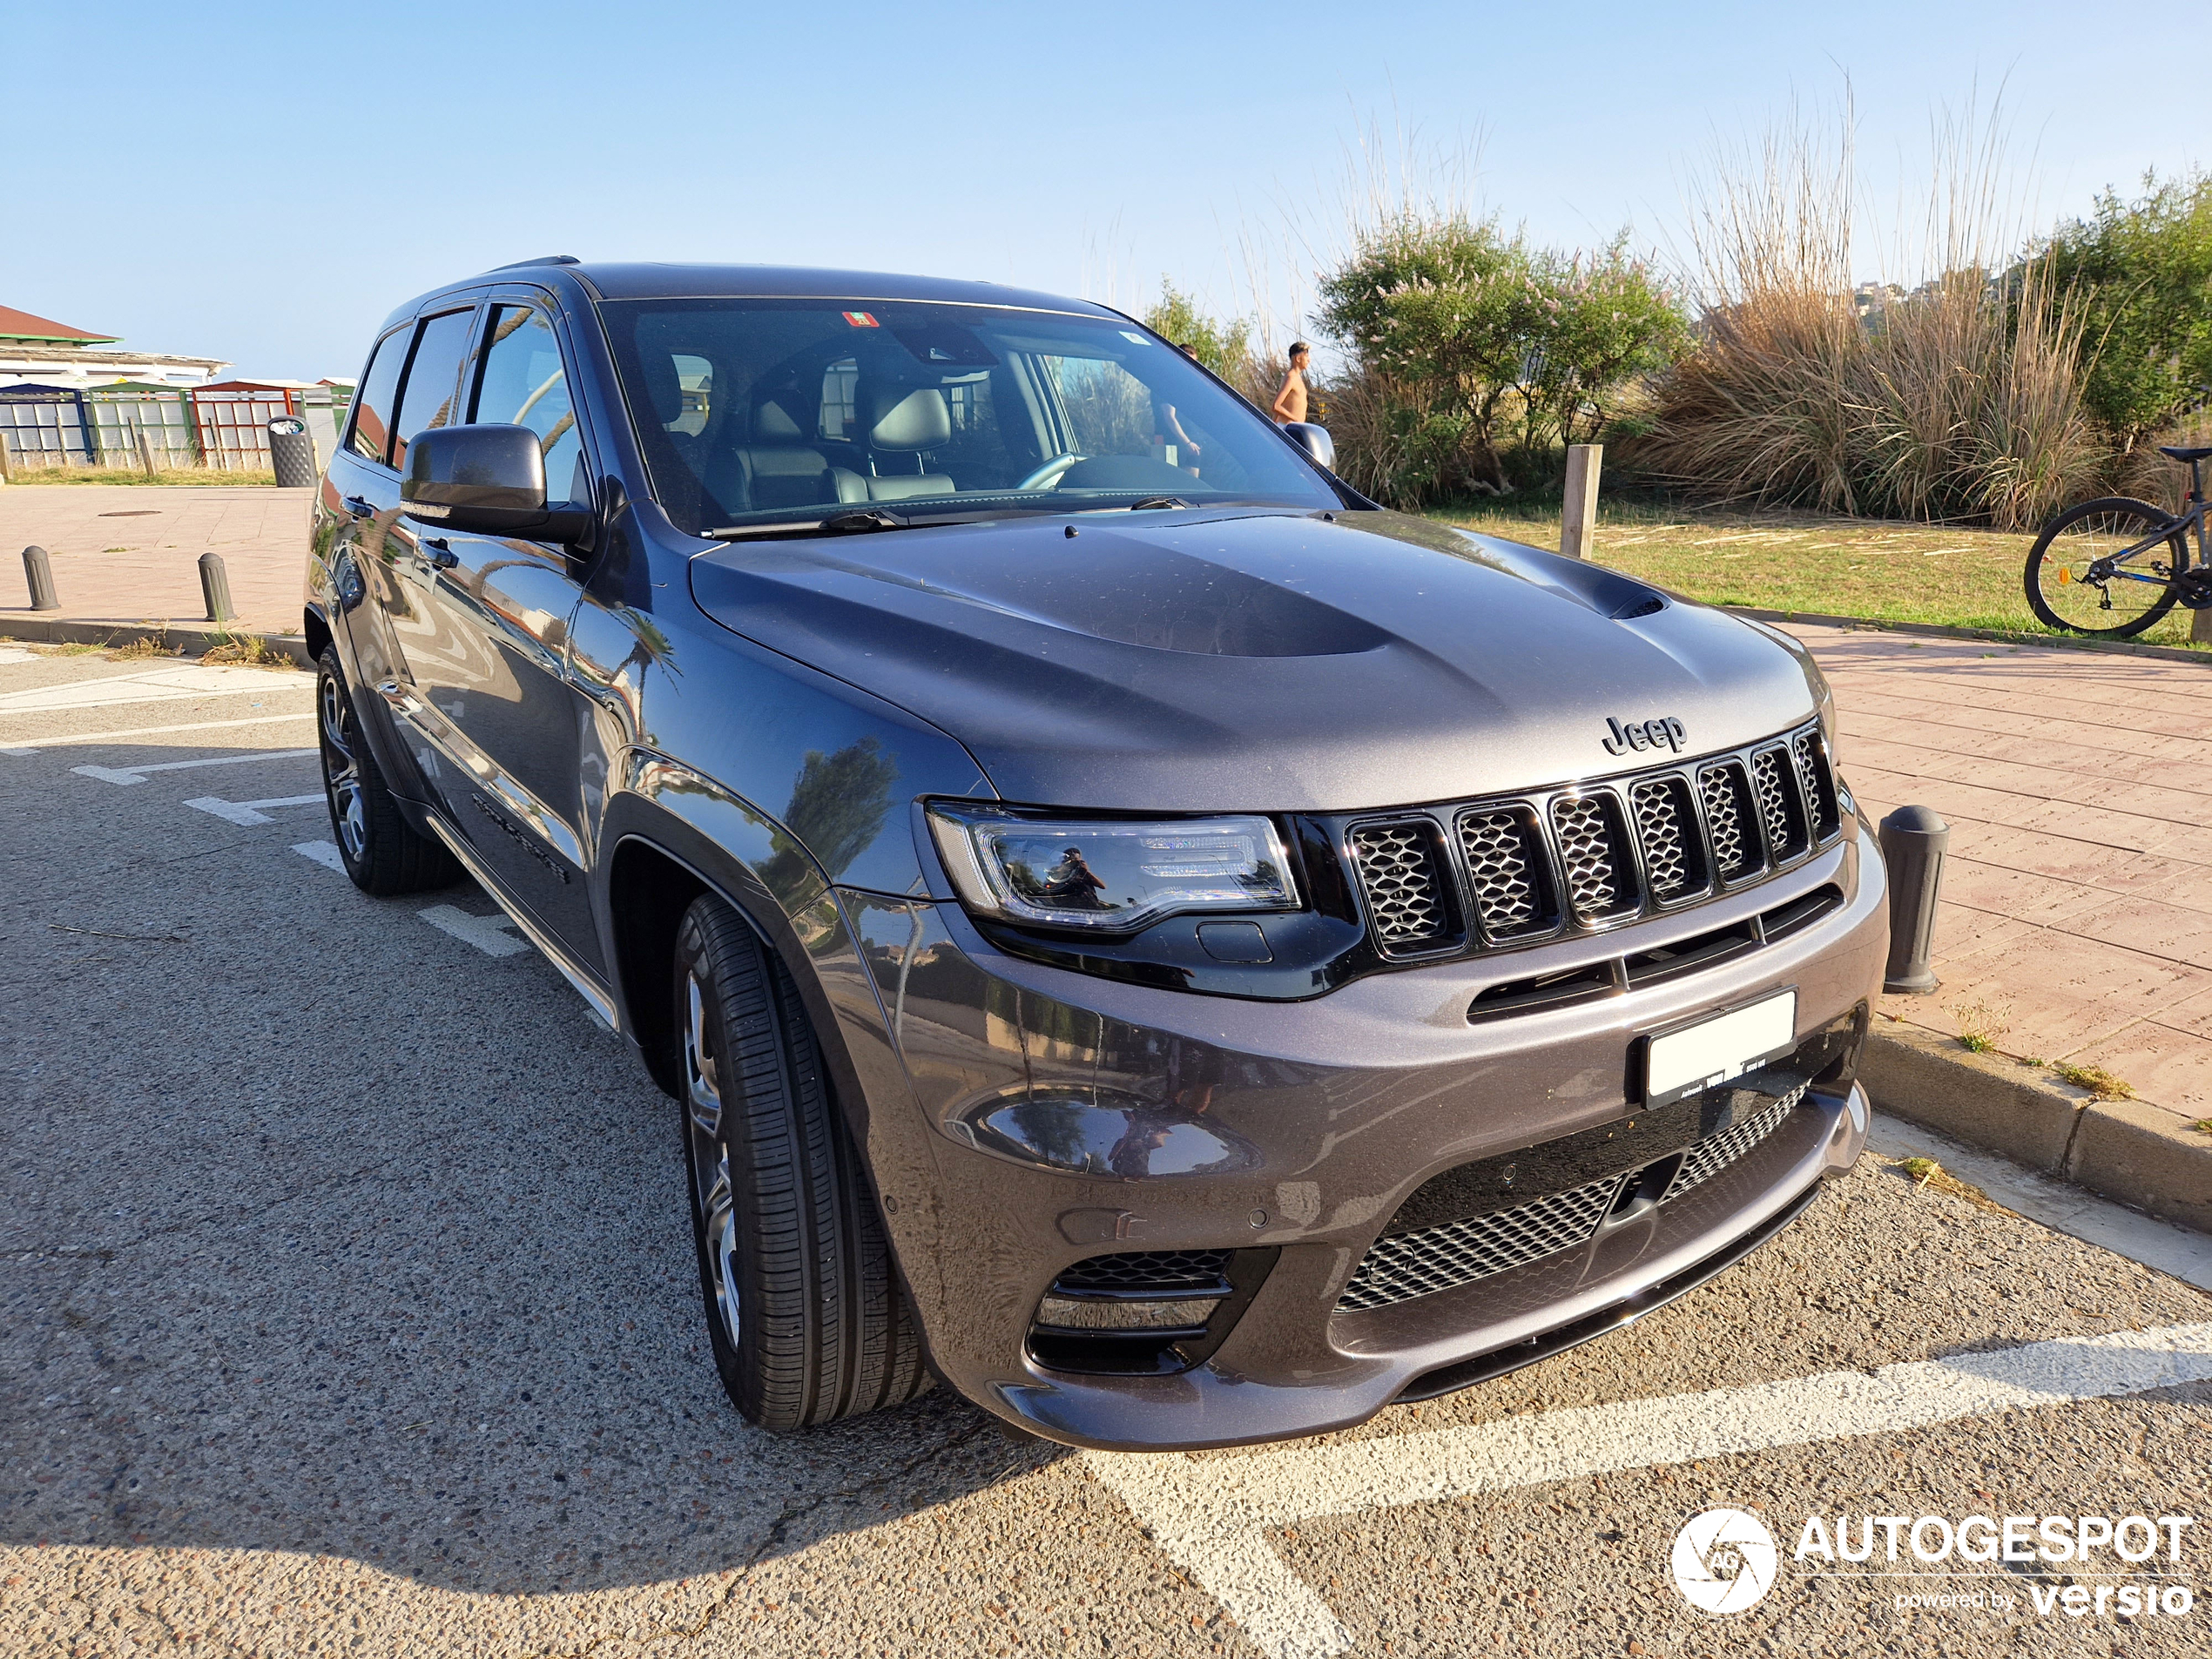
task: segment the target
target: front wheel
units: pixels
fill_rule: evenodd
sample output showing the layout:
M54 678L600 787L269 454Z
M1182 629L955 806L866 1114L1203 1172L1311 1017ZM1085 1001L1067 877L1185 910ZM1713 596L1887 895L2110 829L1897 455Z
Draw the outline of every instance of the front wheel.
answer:
M2030 553L2023 573L2026 597L2037 617L2054 630L2111 637L2134 636L2154 625L2171 610L2178 596L2175 580L2188 566L2188 544L2181 532L2161 536L2174 526L2173 516L2140 500L2114 497L2093 500L2065 510L2044 529Z
M319 658L316 698L320 758L333 831L347 874L361 891L381 897L453 885L463 873L458 862L442 844L419 834L407 821L384 780L363 732L335 646L330 646Z
M693 902L680 923L673 966L682 1120L705 1308L715 1364L728 1397L750 1420L773 1430L799 1429L906 1401L927 1388L918 1325L895 1273L873 1197L830 1094L814 1035L792 979L729 904L708 895Z

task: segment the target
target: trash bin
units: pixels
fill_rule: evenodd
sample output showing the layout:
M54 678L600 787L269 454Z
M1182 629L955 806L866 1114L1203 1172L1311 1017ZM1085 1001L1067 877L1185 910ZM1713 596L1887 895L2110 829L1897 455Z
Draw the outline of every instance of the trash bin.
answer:
M312 488L319 482L314 444L303 419L288 415L273 418L267 422L275 483L280 487Z

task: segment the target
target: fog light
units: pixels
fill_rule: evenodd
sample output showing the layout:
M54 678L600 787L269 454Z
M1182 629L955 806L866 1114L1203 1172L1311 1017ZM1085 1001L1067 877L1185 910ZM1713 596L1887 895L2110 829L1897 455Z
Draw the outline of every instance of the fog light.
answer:
M1089 1331L1154 1331L1202 1328L1222 1298L1216 1297L1155 1300L1080 1298L1048 1295L1041 1301L1035 1321L1038 1325L1059 1329Z

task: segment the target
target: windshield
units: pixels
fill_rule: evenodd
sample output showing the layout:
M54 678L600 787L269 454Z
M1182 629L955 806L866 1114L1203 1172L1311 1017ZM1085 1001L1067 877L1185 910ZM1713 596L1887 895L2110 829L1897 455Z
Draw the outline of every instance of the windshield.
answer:
M659 501L677 526L696 534L817 520L858 509L907 518L1125 509L1139 504L1258 503L1313 510L1342 502L1251 406L1229 393L1176 348L1120 320L989 307L879 300L732 299L606 302L602 307Z

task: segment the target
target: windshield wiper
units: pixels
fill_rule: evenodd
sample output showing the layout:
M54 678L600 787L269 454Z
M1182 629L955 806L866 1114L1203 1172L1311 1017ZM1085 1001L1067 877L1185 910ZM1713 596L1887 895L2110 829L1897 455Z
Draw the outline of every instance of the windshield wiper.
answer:
M1175 496L1154 496L1132 502L1127 510L1186 509L1192 505L1188 501Z
M711 539L738 539L760 536L861 533L915 527L916 521L876 507L840 511L823 517L725 527L703 530L700 534Z

